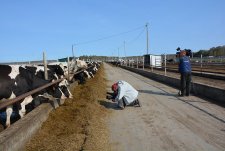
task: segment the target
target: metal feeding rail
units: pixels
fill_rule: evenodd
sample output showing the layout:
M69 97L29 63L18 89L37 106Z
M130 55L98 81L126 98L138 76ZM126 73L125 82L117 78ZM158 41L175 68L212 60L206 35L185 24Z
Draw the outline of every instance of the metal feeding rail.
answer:
M17 97L13 99L7 100L4 101L0 103L0 110L7 107L8 106L20 101L21 100L25 98L30 95L34 94L42 90L55 84L60 82L64 79L66 78L61 78L63 79L59 79L55 81L44 85L40 87L28 92ZM86 69L84 69L82 70L77 72L72 75L74 75L78 74L83 71ZM86 68L88 69L92 67L91 65L90 67Z
M19 96L13 99L7 100L3 102L0 103L0 109L2 109L19 101L22 99L26 98L28 96L36 93L44 89L57 83L62 81L64 78L60 79L58 79L58 80L47 84L33 90Z

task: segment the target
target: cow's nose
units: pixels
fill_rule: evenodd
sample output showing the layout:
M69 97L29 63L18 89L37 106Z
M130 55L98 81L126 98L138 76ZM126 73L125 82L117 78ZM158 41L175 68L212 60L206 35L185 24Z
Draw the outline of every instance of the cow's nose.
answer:
M70 95L69 98L72 99L73 97L73 95Z
M61 100L62 98L63 100L67 98L66 97L62 92Z

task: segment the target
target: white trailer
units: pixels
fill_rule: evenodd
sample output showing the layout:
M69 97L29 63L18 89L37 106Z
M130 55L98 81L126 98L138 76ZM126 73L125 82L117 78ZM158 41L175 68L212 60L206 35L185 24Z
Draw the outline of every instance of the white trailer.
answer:
M144 55L144 59L145 65L149 65L150 67L161 68L162 66L162 59L161 55L157 55L147 54L148 55Z

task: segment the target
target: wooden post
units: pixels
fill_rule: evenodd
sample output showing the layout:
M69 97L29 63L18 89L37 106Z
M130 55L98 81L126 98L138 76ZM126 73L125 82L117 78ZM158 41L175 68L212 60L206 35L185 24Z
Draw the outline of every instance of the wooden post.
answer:
M201 61L200 59L201 67L201 73L202 71L202 53L201 56Z
M165 71L165 76L167 74L166 67L166 54L164 54L164 59Z
M134 59L132 57L132 69L134 64Z
M143 57L143 71L144 69L144 55Z
M151 62L152 62L152 55L150 61L151 69L152 73L153 71L153 66Z
M48 80L47 65L46 56L45 52L43 52L43 60L44 68L44 72L45 80Z
M67 64L68 74L67 78L69 82L70 74L70 68L69 64L70 60L69 62L69 57L67 57Z
M137 58L137 70L138 68L138 56Z

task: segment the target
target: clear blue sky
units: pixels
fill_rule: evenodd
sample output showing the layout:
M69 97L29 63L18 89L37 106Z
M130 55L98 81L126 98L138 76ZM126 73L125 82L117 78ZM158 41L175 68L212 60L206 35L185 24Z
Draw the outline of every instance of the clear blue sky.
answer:
M118 55L118 47L120 56L124 56L123 42L126 41L125 49L127 56L134 55L143 55L146 51L146 33L144 27L147 21L149 24L149 52L154 54L171 53L175 53L178 46L182 48L188 48L196 51L200 49L208 49L214 46L225 45L225 0L63 0L5 0L0 0L0 62L13 61L18 61L37 60L41 59L43 50L46 51L48 59L55 59L71 55L71 50L72 44L75 44L75 56L86 55ZM118 36L85 44L84 42L90 41L121 33L128 31L132 31ZM133 31L131 30L142 26L142 28Z

